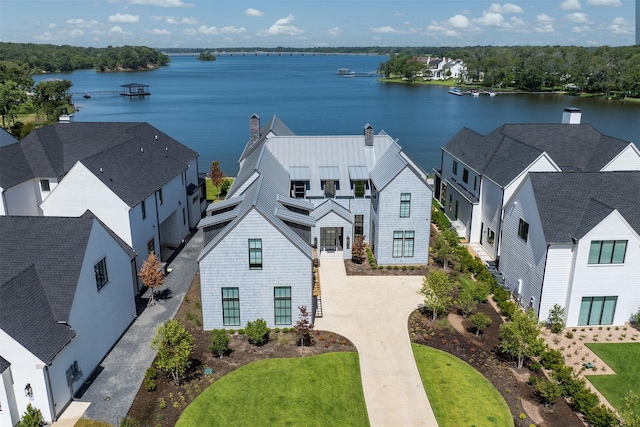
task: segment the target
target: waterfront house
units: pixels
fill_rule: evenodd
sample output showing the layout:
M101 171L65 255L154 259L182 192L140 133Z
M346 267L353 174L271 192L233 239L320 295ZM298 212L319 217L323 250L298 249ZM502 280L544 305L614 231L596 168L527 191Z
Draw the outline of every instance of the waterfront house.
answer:
M581 111L574 108L566 108L563 113L562 124L506 124L484 136L465 127L443 146L440 169L435 170L434 194L460 237L467 239L484 260L497 260L501 252L501 235L505 204L530 172L615 171L640 170L640 151L633 143L602 134L591 125L581 123Z
M401 265L424 264L428 263L429 222L432 192L426 181L426 175L390 136L383 132L375 134L372 126L366 125L361 135L333 136L298 136L275 116L262 129L258 115L250 117L250 138L239 160L239 172L224 201L210 205L199 226L204 229L205 243L199 258L204 329L238 327L258 318L264 318L270 327L290 327L296 322L297 306L306 305L315 315L321 312L319 278L313 267L325 257L350 258L354 240L361 235L368 244L380 265Z
M566 326L623 325L640 306L640 171L629 172L596 172L528 173L505 204L500 268L505 278L505 285L515 296L522 307L533 307L542 322L548 318L550 309L557 303L566 309Z
M0 426L15 426L29 404L40 410L48 423L55 420L72 400L74 395L133 321L136 315L135 298L136 268L134 251L92 213L88 211L79 217L0 216L0 345Z
M68 122L54 124L33 131L19 143L0 148L0 191L3 203L3 214L12 215L79 216L89 209L141 256L141 263L150 251L163 258L161 248L176 248L197 224L206 206L204 182L198 178L197 153L147 123L94 123Z

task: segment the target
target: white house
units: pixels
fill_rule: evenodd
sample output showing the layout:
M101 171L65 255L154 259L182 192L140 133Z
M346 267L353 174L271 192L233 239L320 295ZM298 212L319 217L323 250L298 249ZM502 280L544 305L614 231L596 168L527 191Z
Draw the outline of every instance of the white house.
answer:
M136 316L134 289L136 271L133 250L89 211L77 218L9 216L0 217L0 348L0 426L14 426L30 404L40 410L47 422L54 421L71 401L74 395L129 326Z
M535 308L541 321L548 319L550 309L557 303L566 309L566 326L609 325L623 325L640 307L640 186L640 172L595 172L529 173L505 205L502 251L500 266L506 280L506 285L516 296L522 306Z
M440 203L459 236L467 239L472 246L476 246L489 260L499 259L504 205L529 172L613 171L640 170L640 151L633 143L602 134L590 125L581 123L581 112L573 107L564 110L562 124L505 124L485 136L464 128L442 147L441 167L435 171L434 196Z
M466 70L466 67L462 59L454 59L445 57L441 58L435 57L423 57L419 59L426 64L429 75L424 77L433 80L444 80L453 78L456 79L460 78Z
M350 259L354 239L361 235L369 244L379 264L427 264L428 253L431 189L427 184L425 172L410 159L393 139L383 132L375 136L371 125L365 126L363 134L354 136L297 136L276 117L261 129L258 115L250 117L250 139L240 159L240 170L224 201L210 205L199 226L205 231L205 246L199 258L204 322L204 329L239 326L257 318L264 318L270 326L292 326L297 317L290 312L300 305L318 309L317 275L312 274L316 247L322 257L329 256Z
M198 176L197 153L147 123L91 123L72 122L60 123L34 130L19 143L0 148L0 190L5 214L12 215L78 216L90 209L121 238L145 259L148 252L154 252L162 258L161 248L176 248L197 224L206 205L204 183Z

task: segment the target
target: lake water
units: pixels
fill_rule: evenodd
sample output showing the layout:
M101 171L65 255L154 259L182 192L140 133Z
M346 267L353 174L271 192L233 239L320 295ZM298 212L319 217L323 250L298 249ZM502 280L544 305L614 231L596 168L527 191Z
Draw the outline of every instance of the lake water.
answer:
M386 84L369 77L344 78L335 74L337 68L349 68L358 72L372 72L387 58L382 56L332 55L237 55L221 56L214 62L199 61L193 56L171 56L171 65L151 71L124 73L99 73L89 70L33 77L37 81L48 78L64 78L73 82L74 103L81 109L75 114L75 121L145 121L200 153L200 171L206 171L213 160L219 160L225 173L230 176L237 174L237 161L249 136L249 117L256 112L264 124L276 113L294 133L302 135L360 134L367 123L399 140L399 144L428 172L440 163L440 147L464 126L482 134L487 133L505 123L560 123L563 108L569 106L582 108L582 123L590 123L604 134L640 143L640 105L600 99L588 99L559 95L502 95L491 97L451 96L444 87ZM119 85L132 82L150 85L151 96L130 98L119 95ZM90 99L82 98L83 93L92 94Z

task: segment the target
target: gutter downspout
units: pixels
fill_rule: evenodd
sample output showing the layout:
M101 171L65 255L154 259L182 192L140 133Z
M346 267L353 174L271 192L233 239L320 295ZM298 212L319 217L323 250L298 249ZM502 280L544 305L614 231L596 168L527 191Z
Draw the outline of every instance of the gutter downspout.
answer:
M157 230L159 247L159 252L160 256L159 257L161 262L163 261L162 258L162 254L161 247L162 249L161 235L158 206L158 195L157 197L158 192L156 190L154 193L156 217Z
M57 420L55 408L55 403L53 397L50 376L48 368L48 365L45 365L43 369L45 373L45 382L47 390L47 395L51 412L51 418L52 422Z

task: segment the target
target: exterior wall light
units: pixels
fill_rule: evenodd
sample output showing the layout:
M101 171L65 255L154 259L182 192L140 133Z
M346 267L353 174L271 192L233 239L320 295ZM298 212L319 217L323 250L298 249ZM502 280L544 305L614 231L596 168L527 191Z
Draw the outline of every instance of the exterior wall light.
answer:
M31 386L30 383L27 383L24 390L25 394L25 396L29 398L31 400L33 400L33 391Z

